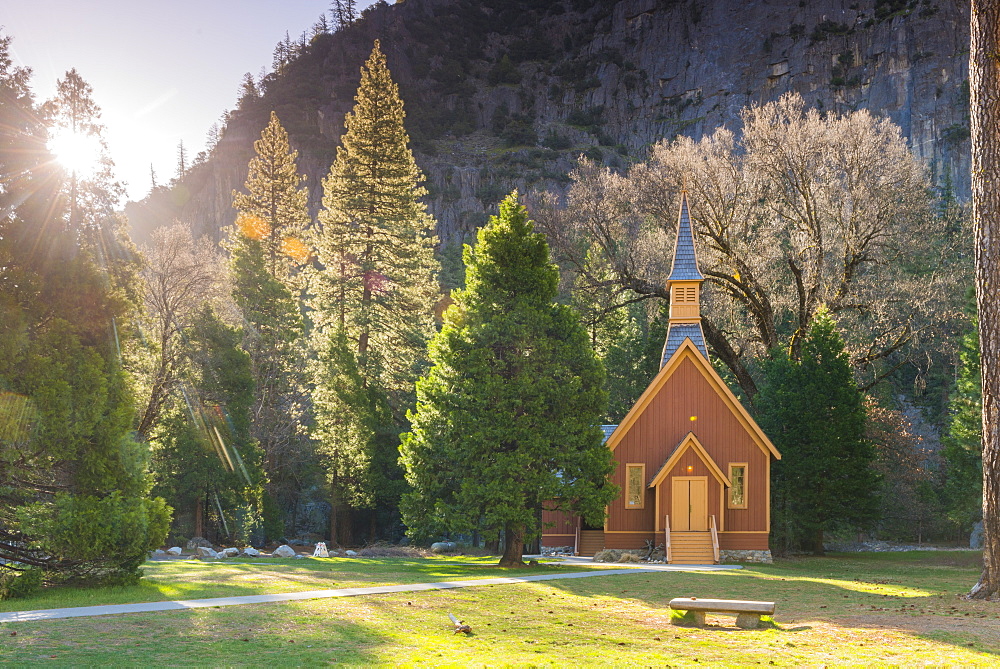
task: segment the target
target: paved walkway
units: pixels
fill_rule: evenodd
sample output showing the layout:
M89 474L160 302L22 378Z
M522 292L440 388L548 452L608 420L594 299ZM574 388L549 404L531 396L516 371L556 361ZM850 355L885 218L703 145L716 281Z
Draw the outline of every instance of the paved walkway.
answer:
M649 565L641 567L591 570L581 572L504 577L430 583L319 590L277 594L111 605L66 608L0 613L0 623L32 621L64 618L192 609L313 599L434 590L555 580L663 571L710 571L736 569L740 567L727 565ZM580 565L582 561L572 560L562 564Z

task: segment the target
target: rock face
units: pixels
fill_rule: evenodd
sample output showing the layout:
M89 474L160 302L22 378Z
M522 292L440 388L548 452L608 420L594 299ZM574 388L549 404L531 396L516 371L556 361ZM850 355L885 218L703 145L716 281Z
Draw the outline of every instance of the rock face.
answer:
M218 238L220 226L234 221L230 192L243 186L254 141L275 108L300 154L299 169L306 174L312 210L320 208L321 180L330 167L358 81L358 69L380 37L404 100L417 161L428 177L428 202L443 240L460 240L485 221L485 213L513 188L565 190L568 172L580 154L618 169L643 156L649 144L682 135L698 138L724 125L739 131L741 109L795 91L820 111L841 113L863 108L895 120L937 185L948 185L961 200L969 195L968 88L968 4L917 0L906 4L877 0L620 0L566 0L544 3L521 0L410 0L392 5L376 4L351 29L320 37L265 82L263 98L244 98L230 116L217 144L172 188L163 188L127 210L140 239L151 228L179 218Z
M273 551L272 555L276 557L289 558L294 557L296 554L294 550L289 545L285 544L280 546Z

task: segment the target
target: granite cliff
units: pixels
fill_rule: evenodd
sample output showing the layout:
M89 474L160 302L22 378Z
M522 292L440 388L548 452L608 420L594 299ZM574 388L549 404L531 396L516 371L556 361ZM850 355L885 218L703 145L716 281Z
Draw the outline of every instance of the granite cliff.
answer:
M407 123L418 162L428 177L428 201L443 240L460 240L484 221L487 212L509 189L563 188L580 153L622 170L652 143L681 134L698 137L723 124L738 130L740 109L797 90L809 105L834 113L866 108L897 122L936 185L965 200L969 192L968 93L968 4L935 0L564 0L552 2L513 0L406 0L393 5L375 4L350 26L294 44L275 71L243 89L237 108L228 114L215 142L183 176L127 209L138 236L177 217L212 235L232 221L231 190L242 187L254 142L273 108L291 134L315 209L321 197L321 181L333 157L358 80L358 69L379 37L408 109Z

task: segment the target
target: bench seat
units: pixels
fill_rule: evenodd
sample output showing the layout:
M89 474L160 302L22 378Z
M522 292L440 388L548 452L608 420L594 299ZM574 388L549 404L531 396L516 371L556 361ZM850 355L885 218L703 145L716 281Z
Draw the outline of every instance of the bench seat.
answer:
M736 623L738 627L746 629L754 629L758 627L761 615L773 615L775 608L775 602L711 599L689 598L674 598L669 602L670 609L692 612L695 624L700 627L705 626L705 612L724 613L737 613ZM675 619L673 624L680 624L679 620Z

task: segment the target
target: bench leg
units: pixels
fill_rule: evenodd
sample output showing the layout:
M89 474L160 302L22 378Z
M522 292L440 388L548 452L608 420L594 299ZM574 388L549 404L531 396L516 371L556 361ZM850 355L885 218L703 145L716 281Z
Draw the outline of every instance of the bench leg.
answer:
M699 611L686 611L684 615L692 617L687 620L683 618L674 618L671 620L671 624L676 625L683 625L687 624L692 620L697 627L705 627L705 612Z
M746 629L757 629L760 621L760 615L755 613L739 613L736 620L736 625L741 628Z

